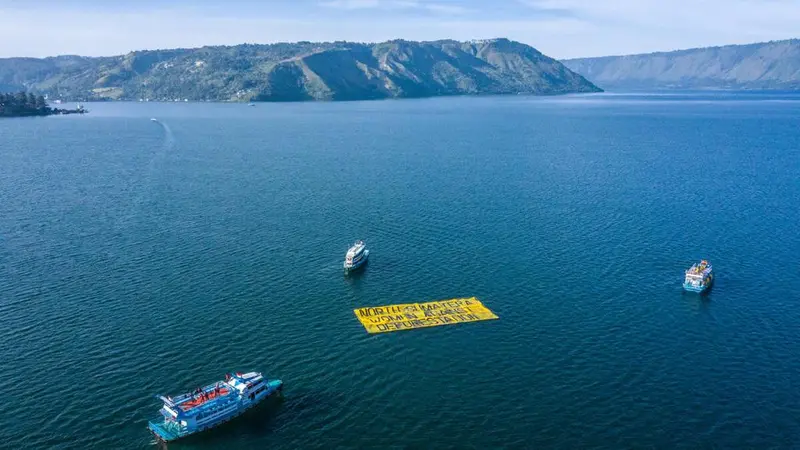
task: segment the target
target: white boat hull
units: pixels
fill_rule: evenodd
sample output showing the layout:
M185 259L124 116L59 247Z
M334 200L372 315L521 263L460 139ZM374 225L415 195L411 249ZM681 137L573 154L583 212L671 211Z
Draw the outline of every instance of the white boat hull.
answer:
M357 261L352 263L344 262L344 266L345 271L351 271L356 270L363 266L367 263L369 255L369 250L364 250L363 257Z

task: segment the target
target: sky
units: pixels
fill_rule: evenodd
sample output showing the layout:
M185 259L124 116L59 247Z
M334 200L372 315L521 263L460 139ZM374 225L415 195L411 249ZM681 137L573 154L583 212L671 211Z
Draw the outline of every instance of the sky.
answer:
M67 54L94 56L123 54L133 50L296 41L329 41L340 40L372 42L401 38L411 40L457 39L464 40L505 37L531 45L549 56L560 58L628 54L718 45L747 43L800 37L800 0L403 0L135 0L0 0L0 57L23 56L40 57Z

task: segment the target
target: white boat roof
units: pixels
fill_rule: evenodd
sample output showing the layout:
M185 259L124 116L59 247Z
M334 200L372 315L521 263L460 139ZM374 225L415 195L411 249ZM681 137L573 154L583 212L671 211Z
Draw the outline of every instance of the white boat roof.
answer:
M362 241L357 241L355 244L348 249L348 254L354 254L364 249L366 244Z

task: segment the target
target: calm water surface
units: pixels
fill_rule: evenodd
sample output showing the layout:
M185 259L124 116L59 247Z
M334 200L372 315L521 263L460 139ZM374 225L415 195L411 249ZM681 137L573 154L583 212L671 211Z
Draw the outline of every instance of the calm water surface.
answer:
M195 441L169 447L189 449L660 447L800 447L800 265L800 95L697 93L682 95L605 95L552 98L467 98L322 104L94 104L90 116L0 120L0 378L6 383L0 414L3 442L9 448L146 448L154 444L144 425L160 408L152 394L172 394L221 378L225 371L261 370L286 381L286 399ZM501 320L371 336L356 322L352 308L457 297L478 296ZM710 258L719 276L707 298L681 292L682 271L699 258ZM364 273L345 279L340 268L347 246L356 238L366 239L373 254Z

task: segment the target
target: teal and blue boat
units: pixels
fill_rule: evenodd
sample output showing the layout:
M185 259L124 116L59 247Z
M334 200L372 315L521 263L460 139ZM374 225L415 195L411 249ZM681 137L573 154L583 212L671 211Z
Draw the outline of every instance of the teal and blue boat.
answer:
M693 265L685 273L685 278L683 286L685 290L700 293L704 292L710 288L713 282L713 270L711 264L705 260L702 261Z
M281 395L283 384L281 380L268 380L257 372L227 374L224 381L220 381L175 397L157 396L164 403L160 411L164 421L149 422L148 427L158 440L168 442L187 437L222 424L251 409L273 395Z

